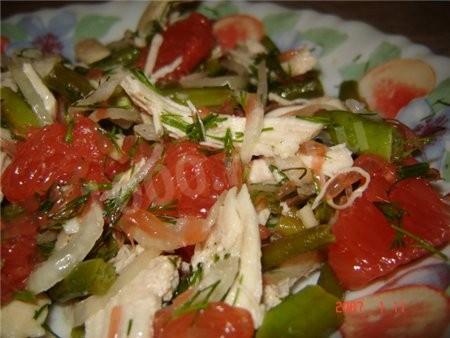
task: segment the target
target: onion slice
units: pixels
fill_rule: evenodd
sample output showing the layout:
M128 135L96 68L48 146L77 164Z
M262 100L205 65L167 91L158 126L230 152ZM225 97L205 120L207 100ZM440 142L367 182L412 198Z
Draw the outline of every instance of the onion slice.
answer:
M136 134L138 134L146 140L151 141L156 141L160 138L159 137L156 132L153 123L142 123L144 124L139 124L134 126L133 129Z
M21 64L13 61L9 66L11 74L21 91L23 95L29 104L39 120L41 125L47 125L52 123L57 110L56 100L53 95L45 85L33 68L30 63L25 63Z
M257 143L262 131L264 123L264 108L262 103L260 99L257 95L253 94L248 94L246 99L246 103L244 109L246 113L246 122L245 127L244 138L240 152L242 161L245 164L251 161L254 149Z
M159 255L159 251L155 250L146 250L135 258L133 262L126 266L106 294L102 296L92 296L76 304L73 309L74 321L75 326L81 325L90 317L105 307L110 299L121 292L130 282L138 276L140 272L148 266L150 261Z
M77 107L81 108L86 106L90 106L94 104L99 102L106 101L113 93L116 88L121 82L125 76L125 72L119 68L115 73L106 77L104 81L100 83L97 89L91 93L86 97L80 100L75 103L75 110ZM74 107L71 107L71 111Z
M258 64L257 72L258 70L258 77L257 94L260 99L262 103L262 105L265 105L267 100L268 92L267 70L267 69L265 60L263 61Z
M333 177L328 180L324 185L322 189L314 201L312 205L312 209L314 209L319 205L321 201L325 196L327 192L328 188L339 175L351 172L355 172L360 174L364 177L365 181L363 185L362 185L352 192L348 199L345 203L341 205L337 205L332 199L328 199L327 202L329 205L335 209L340 210L350 207L357 198L361 197L363 193L367 188L371 180L370 176L366 171L359 167L350 167L352 168L347 168L339 172Z
M140 116L137 110L133 108L115 108L100 108L96 110L88 117L95 122L106 119L115 120L119 120L133 122L140 122Z
M54 251L46 261L42 263L33 271L28 280L27 286L27 290L37 294L47 290L68 275L76 265L82 261L88 254L103 231L103 227L104 221L101 206L96 202L92 202L87 212L78 219L80 230L70 238L69 242L60 250Z

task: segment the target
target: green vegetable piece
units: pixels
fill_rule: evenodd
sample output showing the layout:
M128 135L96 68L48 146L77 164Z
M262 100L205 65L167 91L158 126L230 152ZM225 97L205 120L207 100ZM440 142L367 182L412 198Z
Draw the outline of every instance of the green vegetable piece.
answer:
M192 88L170 88L162 89L162 94L171 98L172 99L181 103L185 103L188 99L197 107L206 107L221 106L226 103L230 103L233 105L237 105L237 102L233 94L232 90L225 86L223 87Z
M119 245L117 241L112 234L111 230L105 232L100 239L98 239L88 256L88 259L93 258L100 258L104 260L104 261L108 261L117 255L119 249Z
M82 326L74 327L71 332L71 338L84 338L85 336L85 328L82 324Z
M182 293L191 287L197 285L202 280L203 276L203 267L201 263L199 263L196 268L197 269L193 269L191 265L189 268L189 273L185 275L180 278L180 281L174 294L174 298Z
M17 93L7 87L1 87L1 116L14 134L23 137L25 136L30 127L40 127L40 122L36 115L20 94Z
M278 221L273 230L279 234L283 236L288 236L296 234L306 229L302 221L298 218L284 215L281 216L280 216Z
M274 88L275 93L288 100L292 100L300 98L304 98L307 99L312 98L319 97L324 95L323 87L316 71L311 71L298 78L294 78L290 80L287 84L283 84L278 86Z
M14 294L14 299L24 302L31 303L36 303L37 301L37 297L31 292L27 290L19 290L21 291L16 291Z
M364 116L345 111L325 111L317 114L314 118L316 118L328 120L327 130L333 143L337 144L342 143L346 143L347 147L354 152L358 153L369 153L378 155L388 160L397 156L400 148L401 138L394 126L382 120L374 120Z
M339 98L342 102L348 99L354 99L360 101L362 101L361 100L358 89L358 82L354 80L348 80L341 83L339 91Z
M328 337L339 328L343 320L342 314L336 312L336 302L339 300L325 291L319 286L307 286L296 294L290 295L281 303L272 309L268 311L264 318L262 325L256 334L256 338L315 338Z
M398 179L401 180L412 177L425 177L429 174L430 168L429 164L425 162L423 163L418 163L410 165L403 166L398 169L397 174Z
M333 217L334 213L335 212L333 208L329 206L326 202L322 202L314 211L314 214L319 223L322 224L329 223L330 219Z
M219 59L215 58L216 59L210 59L205 62L203 66L204 70L206 71L207 75L211 77L216 76L222 75L226 73L226 71L222 66Z
M318 282L318 285L322 287L326 291L331 294L340 299L342 299L345 292L345 289L341 285L334 272L331 268L329 264L326 263L322 265Z
M55 228L59 228L62 223L69 219L75 217L81 210L85 205L89 198L90 194L89 192L70 201L59 210L53 213L49 213L49 217L51 220L50 227Z
M99 68L104 70L108 70L113 68L119 65L126 67L132 65L138 58L140 54L140 49L132 46L128 46L123 48L122 48L112 52L109 56L90 65L94 68Z
M262 247L262 262L263 270L268 270L275 267L290 258L306 252L318 249L334 241L335 239L332 233L329 225L320 225L275 241L267 245Z
M70 103L78 100L93 90L93 88L90 84L87 78L58 62L54 67L50 73L45 77L44 82L49 88L67 99Z
M51 289L49 291L49 295L53 300L63 302L79 297L90 295L100 295L105 294L110 287L114 282L116 278L116 273L114 268L110 263L106 263L103 259L97 258L79 263L70 273L69 275Z

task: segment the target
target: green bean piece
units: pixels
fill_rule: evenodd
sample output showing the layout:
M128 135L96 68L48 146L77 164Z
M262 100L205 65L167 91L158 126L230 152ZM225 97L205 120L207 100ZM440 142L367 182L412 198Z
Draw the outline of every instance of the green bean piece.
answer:
M401 153L401 148L402 139L399 133L394 126L382 120L376 120L360 115L346 111L326 111L316 114L313 118L325 119L329 122L326 128L334 144L345 143L350 150L357 153L369 153L378 155L388 160L398 156L399 150Z
M67 99L70 103L78 100L86 95L94 89L89 82L87 78L83 77L82 75L60 63L58 63L44 80L45 83L49 88Z
M334 236L331 232L330 226L325 224L310 228L293 235L280 239L262 247L262 262L263 270L267 271L279 265L290 258L303 253L321 248L335 240Z
M322 224L329 223L330 220L333 216L335 212L333 208L329 206L326 202L323 202L319 204L319 206L314 210L314 214L319 223Z
M30 127L40 127L40 122L36 115L20 94L17 93L7 87L1 87L1 115L7 125L15 135L25 137Z
M306 229L303 223L300 219L295 217L282 215L273 229L274 231L282 236L288 236L293 235L302 231Z
M354 80L348 80L341 83L339 91L339 98L342 102L348 99L354 99L360 101L361 101L361 98L359 94L358 87L358 82Z
M322 265L318 282L318 285L322 287L326 291L331 294L340 299L342 299L345 292L345 289L341 285L334 272L328 263Z
M132 65L138 58L140 54L140 49L132 46L126 46L126 47L113 51L109 56L90 65L93 68L98 68L104 70L108 70L113 68L119 65L126 67Z
M84 325L80 326L79 326L72 328L71 335L71 337L69 338L84 338L85 336L85 329Z
M116 273L114 268L110 263L106 263L103 259L97 258L95 259L87 260L80 263L72 270L68 276L49 290L49 295L54 301L65 302L72 299L88 295L100 295L105 294L110 287L114 282L116 278Z
M262 325L256 334L256 338L323 338L328 337L339 328L343 320L342 314L336 312L336 303L340 300L324 290L318 285L306 287L299 292L289 296L281 303L267 312L264 318Z
M238 104L237 103L232 90L225 86L223 87L192 88L168 88L162 89L162 94L171 98L181 103L185 103L189 99L196 107L208 107L221 106L228 102L234 105Z
M291 100L302 98L308 99L311 98L319 97L324 95L322 84L318 76L319 75L317 71L310 71L297 78L292 78L288 83L277 86L273 89L274 92L284 98L284 99Z

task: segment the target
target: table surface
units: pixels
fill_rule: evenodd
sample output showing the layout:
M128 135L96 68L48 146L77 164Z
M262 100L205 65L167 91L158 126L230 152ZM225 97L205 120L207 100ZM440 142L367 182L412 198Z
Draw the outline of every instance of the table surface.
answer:
M289 7L305 9L312 9L320 12L337 15L348 20L360 20L372 25L386 33L404 35L414 42L428 46L436 54L450 56L450 1L441 2L435 1L418 2L396 1L378 1L374 2L364 1L355 2L351 1L276 1L280 4ZM78 3L84 1L15 1L7 0L1 2L1 19L22 12L31 12L40 8L59 7L69 3Z

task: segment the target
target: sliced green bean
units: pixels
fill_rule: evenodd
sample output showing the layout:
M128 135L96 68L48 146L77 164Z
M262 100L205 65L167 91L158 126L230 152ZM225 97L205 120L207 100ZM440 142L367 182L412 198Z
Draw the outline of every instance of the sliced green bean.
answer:
M110 263L106 263L103 259L97 258L79 263L70 273L69 275L51 289L49 290L49 294L52 299L56 301L65 302L72 299L88 295L100 295L105 294L110 287L114 282L116 278L116 273L114 268Z
M264 270L268 270L279 265L290 258L303 253L321 248L335 240L334 236L331 232L331 229L329 225L321 225L305 230L293 235L274 241L267 245L262 247L262 265Z
M299 292L289 296L281 303L267 312L264 318L262 325L256 334L256 338L323 338L328 337L339 328L343 320L342 314L336 312L336 303L339 299L328 293L319 286L307 286Z
M126 67L132 65L138 58L141 52L140 49L132 46L129 46L113 51L109 56L90 65L93 68L99 68L104 70L108 70L113 68L119 65Z
M316 71L310 71L299 78L295 78L291 79L288 83L279 85L274 88L273 87L273 91L283 98L288 100L292 100L300 98L306 98L304 99L319 97L324 95L322 84L320 80Z
M93 88L87 79L77 72L67 67L60 63L58 63L44 80L45 84L52 90L64 97L70 102L78 100L89 93Z
M25 136L30 127L40 127L40 122L36 115L20 94L17 93L7 87L1 87L1 116L14 134L23 137Z
M162 89L162 94L171 98L179 102L184 103L189 99L196 107L204 107L221 106L226 103L230 103L236 105L237 103L232 90L225 86L223 87L192 88L170 88Z
M282 215L273 229L275 232L283 236L286 236L293 235L302 231L305 230L305 226L301 220L295 217L288 216Z

